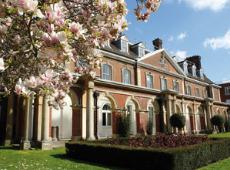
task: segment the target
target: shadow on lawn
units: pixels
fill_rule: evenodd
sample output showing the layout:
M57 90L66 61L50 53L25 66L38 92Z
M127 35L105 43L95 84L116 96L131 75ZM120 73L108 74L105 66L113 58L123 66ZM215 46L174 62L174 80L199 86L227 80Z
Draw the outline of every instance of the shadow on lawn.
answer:
M75 159L76 158L72 158L66 154L55 154L50 156L52 156L52 157L60 159L67 160L77 163L82 163L91 165L96 166L103 168L114 170L125 170L124 168L107 166L97 163L84 161Z

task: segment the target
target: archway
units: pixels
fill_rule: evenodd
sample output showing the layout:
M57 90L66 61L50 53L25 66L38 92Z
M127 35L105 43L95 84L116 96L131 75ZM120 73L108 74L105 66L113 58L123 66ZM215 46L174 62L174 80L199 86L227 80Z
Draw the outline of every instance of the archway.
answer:
M65 95L67 96L64 99L65 105L61 108L57 110L58 109L52 109L52 127L57 127L57 134L58 139L63 140L70 140L72 137L72 101L70 96L69 95Z
M181 114L182 112L180 107L177 103L176 106L176 112L177 114Z
M195 115L196 129L197 132L200 132L202 129L203 125L203 121L201 120L203 120L202 115L203 117L203 109L201 105L198 109L196 114Z
M187 133L191 133L192 127L190 115L192 115L192 111L191 107L188 106L187 109L186 116L185 114L186 124L186 129Z
M130 121L130 135L136 135L137 133L137 120L136 116L137 117L136 115L137 111L136 113L137 109L137 105L134 100L129 100L126 105L127 113L129 115Z
M109 97L101 96L100 95L98 102L99 112L98 110L97 117L97 134L98 138L107 138L112 137L113 133L113 115L112 113L114 109L114 104L110 98Z
M159 113L159 105L157 101L150 101L148 104L147 111L148 109L148 118L147 127L150 128L149 125L151 125L152 126L152 135L156 134L157 131L159 131L159 119L158 121Z

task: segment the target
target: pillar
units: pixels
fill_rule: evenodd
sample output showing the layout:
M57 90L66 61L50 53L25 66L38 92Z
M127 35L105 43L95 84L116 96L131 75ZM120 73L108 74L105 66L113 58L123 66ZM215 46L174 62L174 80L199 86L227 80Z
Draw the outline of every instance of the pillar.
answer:
M172 101L170 95L167 100L167 104L166 108L167 106L166 120L167 128L167 130L170 134L172 131L172 129L170 123L170 118L173 113L172 112Z
M52 149L51 141L49 136L50 124L50 115L48 101L49 103L49 98L46 94L43 98L42 116L43 117L42 122L42 138L41 149L44 150L48 150Z
M34 121L33 128L34 126L33 131L33 140L36 141L41 141L42 125L42 107L43 97L38 95L37 94L34 102Z
M81 135L82 139L86 139L86 133L87 129L86 124L87 124L86 120L87 116L86 117L87 113L87 109L86 111L87 105L87 93L85 90L82 95L82 106L81 121L81 132L82 130Z
M94 131L94 100L93 95L94 83L93 81L89 81L88 83L87 96L87 111L86 109L87 113L87 140L95 140Z
M29 139L29 131L30 127L29 127L30 107L30 97L25 97L24 100L25 104L25 108L24 121L25 119L24 124L25 122L24 129L24 135L23 139L21 143L21 149L26 150L26 149L30 149L31 145Z

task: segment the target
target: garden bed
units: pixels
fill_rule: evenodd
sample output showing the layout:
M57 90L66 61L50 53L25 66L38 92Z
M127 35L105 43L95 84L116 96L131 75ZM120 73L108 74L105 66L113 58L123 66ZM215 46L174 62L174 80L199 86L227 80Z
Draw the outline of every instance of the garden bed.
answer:
M84 142L84 141L66 144L66 150L68 155L74 158L87 161L100 163L113 166L124 167L135 169L152 169L177 170L190 170L207 165L208 164L226 158L230 156L230 139L208 140L205 138L205 142L199 142L198 144L192 145L185 144L184 146L176 147L166 147L156 146L155 143L152 145L141 141L133 143L133 137L129 139L106 140L94 142ZM144 142L146 138L141 138Z

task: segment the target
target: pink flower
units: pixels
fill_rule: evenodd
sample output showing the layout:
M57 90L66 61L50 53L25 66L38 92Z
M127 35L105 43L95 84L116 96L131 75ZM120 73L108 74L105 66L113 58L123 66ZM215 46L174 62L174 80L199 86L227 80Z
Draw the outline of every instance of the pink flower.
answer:
M3 58L0 58L0 72L4 71L5 69L4 62Z
M87 31L87 29L83 29L83 25L82 25L78 23L73 22L69 24L70 31L75 34L78 39L81 35L83 38L85 38L84 35Z
M38 1L36 0L18 0L18 5L21 9L29 12L33 12L36 11L38 3Z
M37 86L37 81L35 77L33 76L30 77L30 78L26 80L26 86L30 88L36 88Z

